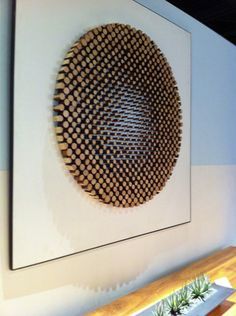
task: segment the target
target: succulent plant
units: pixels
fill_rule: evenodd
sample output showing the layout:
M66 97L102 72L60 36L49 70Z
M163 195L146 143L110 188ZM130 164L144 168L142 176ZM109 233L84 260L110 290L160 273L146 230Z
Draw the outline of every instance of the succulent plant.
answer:
M152 312L152 316L175 316L180 315L193 303L193 299L200 299L204 301L206 296L211 290L211 283L209 279L206 275L201 275L195 279L192 283L186 285L176 292L175 292L157 304L154 311Z
M204 299L206 295L210 290L211 288L211 284L209 278L205 275L204 275L197 278L191 283L189 287L191 292L192 298L198 298L204 300Z
M152 312L153 316L165 316L167 315L166 310L166 308L165 301L163 300L159 302L156 306L154 311Z
M192 294L190 289L189 286L185 285L187 286L185 286L179 290L178 295L180 300L182 304L182 307L187 307L191 305Z
M175 292L166 299L166 303L168 312L172 315L181 315L181 313L183 306L181 299L179 294Z

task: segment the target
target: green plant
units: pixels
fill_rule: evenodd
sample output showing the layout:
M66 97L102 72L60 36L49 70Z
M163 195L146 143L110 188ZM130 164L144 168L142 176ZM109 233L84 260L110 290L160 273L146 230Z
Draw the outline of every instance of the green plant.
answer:
M191 291L187 285L185 286L179 290L178 294L179 296L179 298L182 304L182 307L187 307L191 305L192 294Z
M166 306L164 301L163 300L159 302L156 306L154 311L152 312L153 316L164 316L168 315L166 313Z
M168 312L172 315L181 315L181 313L183 306L180 296L178 293L174 293L166 299L166 303Z
M176 292L173 293L165 299L161 301L156 305L155 309L152 313L153 316L168 316L166 315L173 316L182 315L186 308L187 308L193 303L193 299L200 299L204 301L206 296L211 290L211 283L209 279L206 275L203 275L198 277L193 281Z
M211 284L208 277L205 275L201 275L203 276L198 277L191 283L189 287L191 292L192 298L199 299L197 298L204 300L205 297L208 292L209 294L209 292L211 288Z

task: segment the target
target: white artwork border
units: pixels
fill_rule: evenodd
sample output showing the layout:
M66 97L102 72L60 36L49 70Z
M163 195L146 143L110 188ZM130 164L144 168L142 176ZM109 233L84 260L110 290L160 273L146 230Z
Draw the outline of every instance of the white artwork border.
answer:
M190 222L191 218L190 203L190 101L191 79L191 34L131 0L110 1L106 0L31 0L16 0L15 37L14 78L14 121L12 223L12 268L17 269L95 248L178 225ZM92 28L105 23L125 23L141 30L153 39L166 57L172 68L179 90L183 115L183 131L180 155L171 177L163 190L150 201L139 206L131 208L116 208L97 201L84 192L65 168L56 140L53 125L53 97L57 73L68 49L78 38Z

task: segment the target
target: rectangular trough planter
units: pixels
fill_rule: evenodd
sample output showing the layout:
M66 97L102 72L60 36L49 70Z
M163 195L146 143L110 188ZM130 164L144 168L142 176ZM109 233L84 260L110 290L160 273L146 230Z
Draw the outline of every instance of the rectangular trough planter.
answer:
M213 293L203 301L204 300L201 301L197 304L192 306L187 313L181 314L179 315L196 316L206 316L207 314L213 310L222 303L230 296L235 292L235 289L225 287L217 285L213 282L212 287ZM157 302L148 308L140 312L135 314L135 316L153 316L154 314L155 309L158 302Z

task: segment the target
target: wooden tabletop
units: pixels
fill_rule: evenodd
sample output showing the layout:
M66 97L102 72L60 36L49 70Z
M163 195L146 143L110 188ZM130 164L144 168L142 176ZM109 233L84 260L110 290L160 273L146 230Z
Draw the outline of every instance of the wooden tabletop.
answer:
M179 288L197 276L203 274L207 274L210 278L212 282L216 279L223 277L227 277L234 288L236 285L236 247L229 247L190 265L181 270L159 279L140 289L116 300L110 304L106 305L86 315L95 316L128 316L144 308L153 304L157 301L169 295L170 293ZM229 315L236 316L236 305L233 305L224 315L231 316ZM229 302L236 303L236 294L233 294L228 300Z

